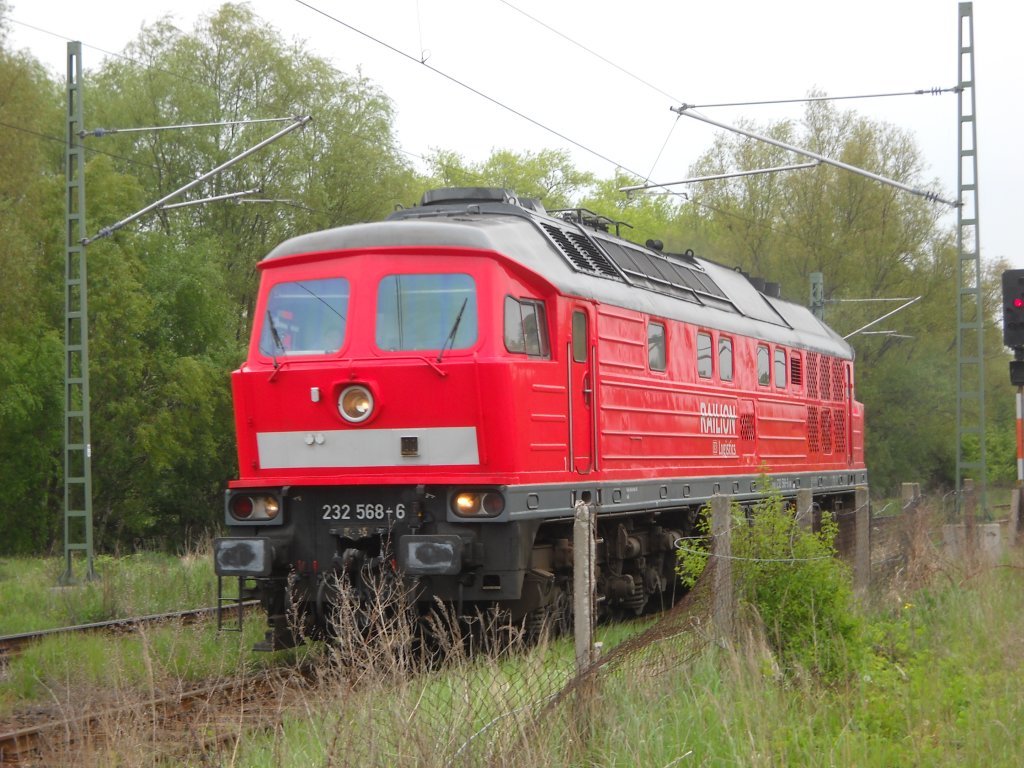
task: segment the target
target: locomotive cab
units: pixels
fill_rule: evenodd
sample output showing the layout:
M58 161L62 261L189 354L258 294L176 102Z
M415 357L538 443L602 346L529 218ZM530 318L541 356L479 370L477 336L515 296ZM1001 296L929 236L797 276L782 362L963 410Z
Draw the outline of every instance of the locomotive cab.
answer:
M422 600L518 601L532 548L508 541L511 510L539 506L540 495L523 490L523 480L564 472L567 459L550 448L566 442L558 421L533 422L537 410L559 411L558 394L565 386L552 345L553 287L503 254L470 242L457 247L380 244L393 239L394 224L339 229L359 236L326 247L313 236L282 246L260 263L261 282L247 361L232 375L240 474L226 492L225 522L232 534L215 542L217 573L254 579L271 619L273 648L287 643L286 602L301 602L319 626L330 620L325 602L339 576L363 585L367 571L395 571L415 580ZM461 226L454 222L443 237L459 240ZM515 528L530 531L538 525L524 520Z

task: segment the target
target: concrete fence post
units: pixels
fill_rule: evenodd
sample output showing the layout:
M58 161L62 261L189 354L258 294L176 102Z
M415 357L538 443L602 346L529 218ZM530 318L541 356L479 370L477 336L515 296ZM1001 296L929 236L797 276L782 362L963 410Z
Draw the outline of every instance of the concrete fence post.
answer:
M809 531L813 531L814 523L813 500L813 494L811 489L798 489L796 497L796 517L798 524L802 530Z
M901 499L903 511L906 512L911 510L915 507L920 495L919 487L919 483L908 483L906 482L901 484Z
M592 506L581 501L576 503L573 536L573 576L574 632L577 672L582 672L590 666L594 659L593 628L593 610L595 543Z
M916 562L918 554L918 514L917 507L920 500L920 487L918 483L901 483L901 503L902 519L900 523L903 534L902 544L906 563L911 564Z
M871 523L869 494L867 486L858 486L855 490L855 544L854 567L854 590L857 595L862 596L866 595L870 587L871 555L871 544L870 527Z
M711 497L712 527L712 543L711 554L714 567L713 590L713 623L717 643L730 642L733 636L734 603L730 536L731 520L731 497L717 494Z
M973 567L977 553L977 542L976 511L977 501L974 482L973 478L964 478L962 485L962 504L965 539L965 559L969 567Z

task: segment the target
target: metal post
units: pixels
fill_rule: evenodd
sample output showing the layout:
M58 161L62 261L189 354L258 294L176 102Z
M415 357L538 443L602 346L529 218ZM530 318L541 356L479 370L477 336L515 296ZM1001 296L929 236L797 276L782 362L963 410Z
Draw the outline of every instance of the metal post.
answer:
M1022 515L1022 487L1019 485L1011 491L1010 519L1011 537L1011 541L1015 544L1020 543L1021 534L1024 533L1024 515Z
M65 568L60 578L62 584L72 583L74 552L84 552L87 560L87 578L95 578L93 544L90 405L89 380L87 276L85 241L86 232L85 205L84 150L78 133L84 129L83 110L81 43L76 41L67 45L67 106L65 171L66 175L66 252L64 283L65 308L64 333L65 350L64 370L64 546Z
M592 506L580 500L575 507L575 516L573 534L573 560L574 630L577 671L582 672L590 666L594 659L593 628L593 601L595 546Z
M290 125L130 216L88 238L86 226L84 138L117 131L86 131L84 122L81 43L73 40L67 47L66 193L65 329L64 422L64 541L65 569L60 577L60 584L73 583L73 560L75 552L85 552L87 560L87 578L95 578L93 541L92 488L92 454L90 413L86 247L148 213L163 207L169 200L214 176L294 130L302 127L312 119L309 115L288 118ZM226 194L216 199L232 197Z
M1018 386L1016 396L1016 431L1017 453L1017 483L1011 495L1010 519L1011 523L1011 540L1016 544L1024 528L1024 515L1022 515L1022 505L1024 505L1024 386ZM1020 348L1015 350L1015 356L1019 356Z
M958 58L958 160L959 205L957 209L958 290L957 313L957 457L955 482L958 500L962 500L961 488L967 472L971 471L977 490L977 501L984 511L986 507L986 471L987 467L984 392L984 318L982 275L980 255L976 109L972 2L960 2L959 7ZM971 434L977 439L978 457L969 461L965 455L966 439Z
M1016 428L1017 450L1017 487L1024 485L1024 422L1022 422L1022 414L1024 414L1024 387L1018 385L1016 399Z
M904 552L905 563L912 568L918 559L918 530L919 522L917 514L917 507L920 500L920 488L918 483L910 483L906 482L901 484L901 511L902 545Z
M824 294L823 273L819 272L814 272L809 274L810 282L810 308L814 317L820 321L824 321L824 309L825 301Z

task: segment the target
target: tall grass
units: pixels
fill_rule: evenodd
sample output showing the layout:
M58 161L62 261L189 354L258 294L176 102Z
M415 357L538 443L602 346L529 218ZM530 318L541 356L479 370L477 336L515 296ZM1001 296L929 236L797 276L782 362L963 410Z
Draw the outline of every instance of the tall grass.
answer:
M240 744L229 764L236 765L504 766L775 766L1018 766L1024 750L1024 701L1020 681L1024 680L1024 573L1016 551L1014 562L979 572L945 560L927 545L914 550L930 563L908 563L888 589L853 608L859 631L843 635L846 652L835 654L835 640L812 632L803 638L804 650L778 644L777 625L766 627L750 612L736 640L724 646L714 643L695 616L689 632L659 632L563 696L550 696L572 670L567 641L548 642L526 655L470 660L423 678L397 677L354 689L340 676L325 697L296 716L286 715L281 728ZM829 643L829 665L821 667L821 642Z
M24 708L53 707L63 709L66 705L87 712L102 702L113 707L125 692L135 690L150 695L193 687L201 682L235 677L245 670L272 663L274 658L251 652L252 644L262 638L264 626L259 616L246 622L244 634L218 633L212 622L186 626L176 623L140 630L132 634L113 636L99 633L80 636L57 636L35 643L18 656L7 661L0 679L0 720Z
M185 764L231 766L515 766L519 768L558 766L878 766L1017 766L1024 751L1024 697L1020 693L1024 672L1024 571L1017 551L1011 564L974 572L934 557L928 565L909 563L886 590L858 607L857 652L839 656L826 674L798 670L800 656L778 646L773 632L748 617L734 643L713 643L698 600L683 633L679 618L665 618L612 653L593 675L574 681L572 641L563 638L524 648L513 629L493 625L485 654L469 653L482 644L467 637L451 637L443 662L418 669L405 610L350 605L354 612L340 615L337 644L312 648L303 662L317 671L313 688L282 693L254 723L249 703L226 713L200 712L174 745L132 719L107 724L120 740L71 757L82 765ZM143 637L141 655L105 650L109 669L90 678L74 669L89 665L69 649L52 651L50 681L79 674L80 684L125 702L189 674L193 643L210 642L224 664L208 674L230 676L252 666L236 637L199 639L180 629L177 638ZM604 630L607 644L639 630L617 626Z
M191 627L173 623L129 635L53 636L37 643L6 663L0 675L0 719L26 707L91 708L100 703L112 704L127 690L168 690L237 674L239 670L266 662L248 650L262 635L265 622L257 612L246 619L244 635L217 633L211 621ZM179 557L156 553L141 553L117 558L103 555L96 558L97 580L83 580L72 586L57 586L64 564L62 559L0 558L0 634L10 634L213 605L217 594L210 553L199 550Z
M0 558L0 634L11 634L126 617L214 605L216 595L216 583L212 568L212 555L202 550L179 556L147 552L118 557L100 555L95 558L95 568L98 578L94 580L81 579L73 586L62 586L58 583L64 568L63 558Z
M753 628L726 649L708 643L695 660L676 665L665 648L663 665L627 664L601 679L590 704L586 743L557 742L546 757L516 765L612 765L817 766L1019 766L1024 749L1024 694L1024 646L1020 618L1024 609L1024 581L1019 570L992 570L967 582L940 585L915 593L913 601L877 607L867 615L867 654L850 662L844 681L781 674L772 645ZM552 731L540 722L536 743L546 743Z

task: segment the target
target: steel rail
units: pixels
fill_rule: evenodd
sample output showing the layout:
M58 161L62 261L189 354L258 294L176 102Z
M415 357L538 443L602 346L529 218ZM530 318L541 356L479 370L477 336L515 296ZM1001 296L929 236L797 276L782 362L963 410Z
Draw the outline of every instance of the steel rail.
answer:
M103 722L126 715L136 718L140 712L151 712L155 722L162 725L190 714L193 702L205 701L216 707L237 706L240 697L249 701L278 695L284 682L280 669L268 669L262 674L229 680L162 696L150 697L144 701L68 718L56 718L0 733L0 766L11 766L31 763L56 751L72 749L75 743L84 736L103 736Z

